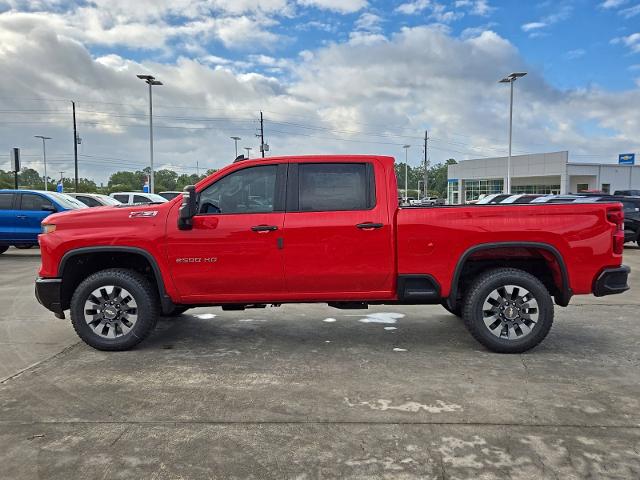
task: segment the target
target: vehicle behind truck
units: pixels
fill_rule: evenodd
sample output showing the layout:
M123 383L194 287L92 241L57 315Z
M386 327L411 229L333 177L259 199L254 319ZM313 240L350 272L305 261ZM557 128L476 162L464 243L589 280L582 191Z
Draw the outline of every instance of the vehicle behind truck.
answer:
M44 220L39 238L43 259L35 291L40 302L62 319L69 310L72 324L82 341L100 350L125 350L133 347L150 335L160 315L176 315L197 306L221 306L223 310L238 310L290 303L322 302L339 309L366 308L370 305L440 304L463 320L474 338L493 352L514 353L530 350L545 338L553 323L554 305L566 307L574 295L606 295L626 292L629 268L621 264L624 240L623 216L620 202L573 204L538 203L424 207L400 207L393 158L381 156L302 156L239 161L221 169L166 203L119 207L52 215Z

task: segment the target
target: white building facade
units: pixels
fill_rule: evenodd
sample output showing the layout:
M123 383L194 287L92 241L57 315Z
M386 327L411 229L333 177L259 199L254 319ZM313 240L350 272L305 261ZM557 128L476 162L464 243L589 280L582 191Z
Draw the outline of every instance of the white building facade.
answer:
M511 163L511 193L523 193L558 194L577 193L588 190L597 190L612 193L617 190L640 189L640 166L628 165L568 162L568 151L512 156ZM482 195L503 192L507 181L507 157L497 157L464 160L456 164L448 166L448 185L447 198L449 204L456 204L478 199Z

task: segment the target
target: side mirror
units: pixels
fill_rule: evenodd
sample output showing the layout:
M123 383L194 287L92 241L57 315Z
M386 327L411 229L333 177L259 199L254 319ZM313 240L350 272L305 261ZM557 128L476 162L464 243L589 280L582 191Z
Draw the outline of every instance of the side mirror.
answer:
M182 203L179 209L178 222L178 228L181 230L192 230L192 218L198 213L199 195L195 190L195 186L189 185L184 188Z
M42 211L53 212L57 212L57 210L54 205L48 204L42 204L41 209Z

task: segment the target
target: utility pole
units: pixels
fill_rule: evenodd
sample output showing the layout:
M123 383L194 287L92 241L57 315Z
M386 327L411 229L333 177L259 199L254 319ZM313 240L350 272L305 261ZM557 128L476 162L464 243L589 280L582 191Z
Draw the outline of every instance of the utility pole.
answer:
M263 114L261 110L260 113L260 137L261 143L260 147L262 158L266 157L265 156L265 152L264 131Z
M425 130L424 147L424 198L428 197L428 130Z
M48 140L52 138L40 135L37 135L33 137L42 139L43 153L44 173L44 177L45 191L48 191L47 166L46 165L46 143L45 145L46 140Z
M75 180L75 192L78 193L78 151L77 147L78 143L78 138L76 122L76 116L75 101L72 101L73 121L74 146L74 158Z
M150 150L150 166L149 189L149 193L154 193L154 168L153 145L153 123L152 116L153 112L152 103L152 86L156 86L163 85L163 83L155 79L155 77L151 75L137 75L137 78L143 80L148 84L149 88L149 128Z
M251 158L250 157L250 152L252 149L252 147L244 147L244 148L247 152L247 159Z

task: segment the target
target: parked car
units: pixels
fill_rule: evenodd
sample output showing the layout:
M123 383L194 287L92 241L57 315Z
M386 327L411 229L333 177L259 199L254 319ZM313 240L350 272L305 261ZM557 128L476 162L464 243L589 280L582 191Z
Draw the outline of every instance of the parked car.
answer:
M0 254L5 252L11 245L20 248L30 248L38 245L38 236L41 232L41 222L48 216L53 213L82 208L86 208L85 205L66 195L55 192L49 192L30 190L0 190Z
M625 242L636 242L640 247L640 197L623 197L620 201L623 205L625 238Z
M640 196L640 190L630 189L632 190L616 190L613 195L630 196Z
M164 192L159 192L158 194L167 200L171 200L175 198L179 195L183 193L184 192L176 191L162 191Z
M235 162L186 190L180 202L75 212L48 217L41 237L42 263L36 285L38 301L61 318L70 309L71 321L81 339L96 349L125 351L146 338L155 326L159 315L177 314L195 306L218 305L229 311L284 303L323 302L341 309L366 308L370 304L440 304L462 318L475 339L491 350L506 353L524 352L543 341L553 322L554 304L567 307L573 295L608 295L626 292L629 268L621 264L624 242L622 209L620 203L538 204L398 208L393 157L363 156L276 157Z
M116 199L107 195L86 193L66 193L70 196L81 202L87 206L90 207L111 206L122 205L122 203Z
M115 199L124 204L132 205L145 204L158 203L162 203L167 202L167 199L159 195L150 193L136 192L115 192L108 195Z

